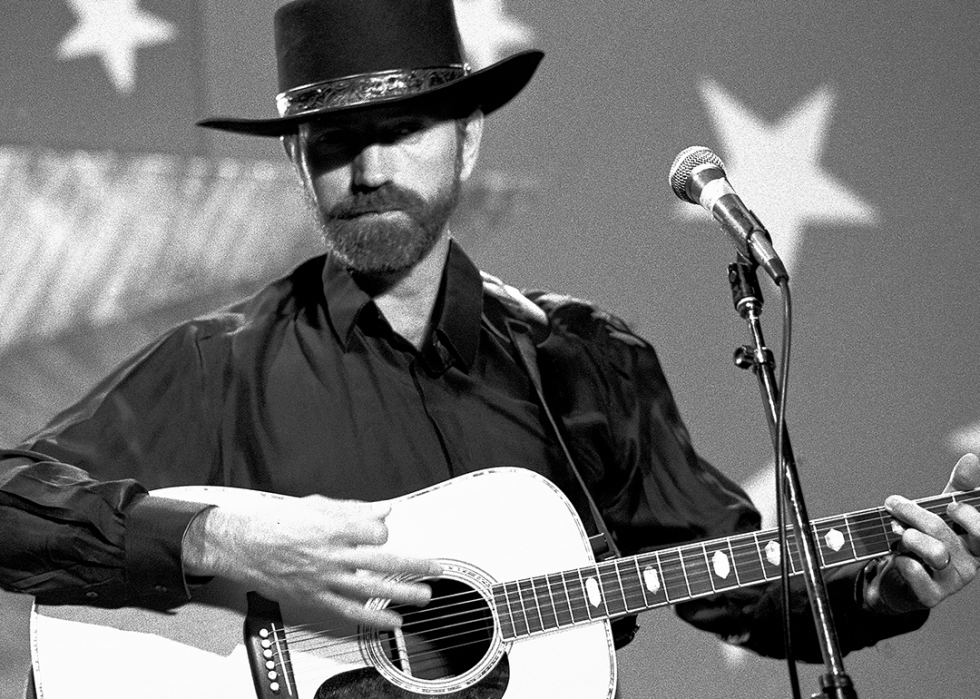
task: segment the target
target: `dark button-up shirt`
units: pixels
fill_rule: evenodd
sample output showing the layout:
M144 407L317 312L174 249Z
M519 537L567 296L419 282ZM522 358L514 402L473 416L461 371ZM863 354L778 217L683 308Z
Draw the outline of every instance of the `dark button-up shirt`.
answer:
M530 379L505 331L505 319L525 320L536 334L538 361L549 402L559 415L579 468L624 553L757 528L760 519L741 489L694 453L653 348L613 317L585 303L545 294L538 299L550 319L544 331L512 301L492 289L456 243L451 246L429 338L420 351L394 333L370 297L329 257L314 258L250 298L220 312L181 325L114 372L77 405L65 411L17 451L8 451L0 469L0 584L36 595L41 602L169 607L188 599L180 564L180 537L201 506L147 496L147 489L176 485L213 484L266 490L296 496L318 493L332 497L376 500L396 497L474 470L502 466L532 469L557 483L591 524L583 495L545 424ZM766 653L779 654L781 644L772 585L687 604L681 613L693 623ZM863 607L863 566L833 573L830 586L846 650L921 625L924 615L873 619ZM795 650L803 657L819 657L810 637ZM803 596L797 591L799 625L810 626Z

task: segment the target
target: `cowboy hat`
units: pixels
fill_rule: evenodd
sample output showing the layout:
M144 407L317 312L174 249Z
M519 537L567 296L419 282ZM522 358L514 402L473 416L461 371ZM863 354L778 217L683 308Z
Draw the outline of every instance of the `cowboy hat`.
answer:
M295 131L299 123L315 118L348 116L352 113L380 106L449 110L454 116L465 116L480 108L487 115L513 98L528 83L544 54L538 50L523 51L474 73L464 62L452 0L293 0L278 9L274 21L279 93L276 98L279 117L259 119L216 117L197 122L200 126L262 136L280 136Z

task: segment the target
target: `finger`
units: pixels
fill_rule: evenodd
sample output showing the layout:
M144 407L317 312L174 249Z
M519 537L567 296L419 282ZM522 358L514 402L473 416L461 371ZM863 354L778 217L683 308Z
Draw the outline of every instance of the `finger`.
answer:
M980 556L980 512L975 508L962 503L950 503L947 507L947 512L952 520L962 527L964 534L961 538L968 552L975 557Z
M980 458L975 454L969 453L960 457L953 469L948 483L943 492L945 493L964 490L969 490L980 487Z
M951 551L943 542L916 529L907 529L902 536L902 549L918 557L933 570L940 571L948 567L951 560Z
M352 568L367 570L385 574L390 576L405 575L424 577L434 577L442 574L442 567L438 562L428 559L404 556L384 551L375 547L361 546L344 552L342 561Z
M386 501L372 502L357 500L343 500L330 498L317 494L302 497L303 502L328 514L354 518L366 518L384 520L391 511L391 503Z
M424 583L416 581L400 580L383 577L367 571L358 571L357 573L338 576L331 580L330 588L346 597L363 600L376 599L389 600L394 603L424 606L431 600L431 587Z
M896 519L938 539L946 541L951 540L956 536L939 515L928 511L914 502L902 496L892 495L885 499L885 508Z
M325 591L320 595L318 600L322 606L335 612L350 620L378 629L392 629L400 627L402 623L402 616L390 608L373 609L367 606L361 601L331 592Z
M388 527L383 521L375 519L352 519L343 521L334 534L333 539L355 545L368 545L379 546L385 544L388 539Z
M893 563L894 570L898 573L906 586L920 603L928 607L933 607L945 598L946 594L941 586L921 562L910 556L900 555L894 558Z

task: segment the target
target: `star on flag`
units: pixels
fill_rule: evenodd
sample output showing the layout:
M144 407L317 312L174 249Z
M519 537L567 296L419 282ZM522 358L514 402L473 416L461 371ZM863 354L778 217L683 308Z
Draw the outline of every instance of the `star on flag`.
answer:
M66 0L78 19L78 23L63 39L57 48L57 57L62 60L72 60L89 56L97 56L102 62L109 77L117 91L130 95L136 87L136 52L138 48L173 42L177 35L176 26L139 8L136 0Z
M872 227L878 223L877 211L824 168L820 163L834 101L833 91L826 86L819 89L774 123L767 122L733 97L717 82L706 79L700 84L700 92L724 149L722 154L728 178L743 201L757 214L772 236L775 248L791 272L801 244L805 224L825 222ZM682 215L691 218L703 215L703 210L682 204Z
M455 7L460 33L465 49L467 59L474 69L484 68L501 59L515 48L528 45L532 41L534 34L531 28L506 14L501 0L456 0Z

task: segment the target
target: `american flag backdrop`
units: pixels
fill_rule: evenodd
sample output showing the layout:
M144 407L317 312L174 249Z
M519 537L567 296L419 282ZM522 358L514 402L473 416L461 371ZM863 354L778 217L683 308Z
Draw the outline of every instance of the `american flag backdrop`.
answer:
M796 332L788 418L811 515L824 516L878 505L892 491L918 497L939 493L959 452L980 449L978 372L980 163L980 10L969 0L882 3L706 0L696 2L456 0L471 61L478 67L528 45L547 53L536 78L514 102L488 120L480 166L453 229L480 266L521 287L547 287L593 300L625 317L655 344L699 451L750 490L764 512L771 511L771 451L755 379L732 365L731 352L749 338L731 306L725 267L735 256L726 238L699 208L679 203L666 184L675 154L689 145L708 145L725 160L732 183L769 229L793 276ZM318 249L278 142L204 132L192 122L214 114L265 116L273 113L272 0L7 0L0 35L0 442L10 446L82 393L116 363L174 323L241 296ZM668 612L643 616L639 637L620 655L621 697L788 697L784 663L748 656L684 625ZM978 590L969 588L936 610L922 631L849 656L845 662L862 698L977 696ZM767 285L764 321L770 345L778 348L779 295ZM9 687L23 655L4 633L0 686ZM803 691L815 692L818 668L806 668ZM0 614L17 603L0 596Z

